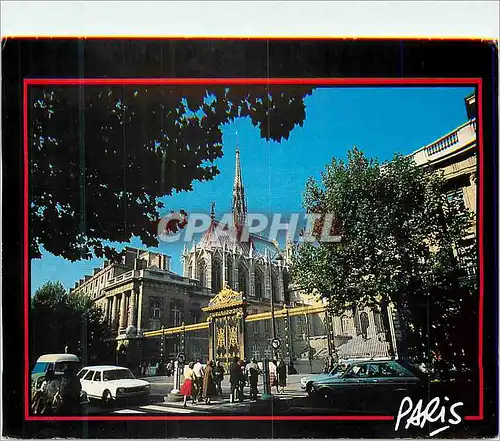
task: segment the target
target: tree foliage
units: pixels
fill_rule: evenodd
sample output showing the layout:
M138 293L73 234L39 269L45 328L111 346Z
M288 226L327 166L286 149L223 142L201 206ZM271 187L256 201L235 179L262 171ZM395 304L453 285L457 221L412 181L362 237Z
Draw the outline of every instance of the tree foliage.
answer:
M42 249L71 260L88 259L93 256L112 258L116 253L102 241L127 242L134 236L138 236L146 246L157 246L156 224L162 204L160 199L175 192L192 190L193 181L212 180L219 172L214 161L223 155L222 127L236 118L248 117L264 138L278 141L288 138L294 127L305 120L304 97L312 91L306 87L224 86L158 86L143 87L103 87L91 86L31 87L30 92L30 177L31 199L30 216L32 257L40 257Z
M84 360L92 355L105 359L108 349L105 341L109 336L109 332L103 321L102 309L98 308L90 297L82 295L69 294L60 282L47 282L36 291L31 301L30 322L29 330L30 334L30 355L35 358L31 359L32 364L39 355L50 353L62 353L67 345L70 352L81 356Z
M310 213L334 214L333 233L341 236L341 243L318 242L300 245L295 256L292 272L297 284L309 290L317 290L328 300L333 312L340 313L353 308L368 306L384 309L391 302L396 306L404 334L404 343L414 357L428 358L430 351L462 356L464 347L459 331L466 325L460 320L474 318L475 314L471 308L476 298L475 279L467 276L465 266L475 267L475 249L467 245L467 237L470 233L473 217L461 201L449 197L448 184L440 173L430 173L413 162L412 158L396 155L393 160L381 165L355 148L349 152L347 162L334 158L322 174L320 182L311 179L307 182L304 200L305 209ZM468 322L472 331L477 322ZM473 348L467 348L471 356Z

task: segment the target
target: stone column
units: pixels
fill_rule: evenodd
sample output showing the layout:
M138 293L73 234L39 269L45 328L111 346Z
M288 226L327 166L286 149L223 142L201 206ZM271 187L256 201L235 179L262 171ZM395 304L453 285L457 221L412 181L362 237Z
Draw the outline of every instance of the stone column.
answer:
M128 327L136 327L136 292L137 291L133 290L130 293L129 313L128 318Z
M110 300L111 300L111 327L113 330L116 329L117 322L117 318L118 300L117 295L113 295Z
M142 329L142 324L143 304L143 287L142 282L140 286L139 284L138 294L138 298L137 305L138 309L137 320L137 327L138 331Z
M106 315L105 313L106 323L109 327L111 323L112 304L111 300L108 296L105 301L106 301Z
M126 298L125 293L122 293L121 296L120 306L119 323L119 331L124 330L126 326Z

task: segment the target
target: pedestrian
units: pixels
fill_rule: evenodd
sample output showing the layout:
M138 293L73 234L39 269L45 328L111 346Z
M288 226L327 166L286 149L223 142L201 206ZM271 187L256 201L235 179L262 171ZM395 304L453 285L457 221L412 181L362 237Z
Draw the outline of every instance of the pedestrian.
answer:
M196 389L196 398L200 403L203 399L203 385L204 369L200 359L194 364L194 365L193 369L195 377Z
M45 379L41 386L41 392L43 396L43 406L41 410L41 414L47 415L53 413L53 408L54 398L58 392L60 385L60 381L56 378L54 370L50 369L46 373Z
M212 398L217 392L215 384L215 373L212 359L207 364L204 374L203 381L203 395L206 404L210 404Z
M269 383L270 391L272 391L272 387L276 387L277 388L277 392L279 392L278 388L277 377L277 368L276 364L277 364L275 360L271 360L273 361L269 361Z
M222 382L224 378L225 370L223 366L220 361L217 361L216 365L214 369L215 375L215 382L218 395L222 395Z
M184 369L184 382L179 392L184 396L183 403L183 407L187 407L187 401L188 397L191 397L193 406L196 402L195 399L195 395L194 384L196 379L193 368L194 368L194 362L190 362Z
M166 367L166 374L169 378L171 376L174 369L174 360L171 359L168 363Z
M63 373L63 377L60 383L59 389L54 399L57 403L56 408L56 413L62 415L75 415L79 407L80 399L80 394L82 389L80 381L74 374L73 366L65 366Z
M245 372L245 368L246 364L244 360L239 360L238 364L240 369L240 380L238 390L239 401L243 403L244 397L244 389L246 382Z
M258 382L258 377L261 373L261 372L258 366L255 358L252 358L251 362L245 366L245 372L249 382L250 388L250 400L257 400L258 392L257 386Z
M278 393L284 393L286 385L286 379L287 375L286 370L286 365L283 359L281 359L278 364L277 369L277 387Z
M241 367L239 364L239 357L235 356L230 366L230 402L233 403L236 399L236 395L237 395L241 379Z

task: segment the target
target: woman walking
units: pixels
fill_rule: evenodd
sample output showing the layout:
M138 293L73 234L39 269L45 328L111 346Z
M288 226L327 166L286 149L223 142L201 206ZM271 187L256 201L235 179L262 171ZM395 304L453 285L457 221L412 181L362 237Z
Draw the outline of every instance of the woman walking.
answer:
M277 393L279 393L277 379L277 368L275 360L271 360L273 361L269 361L269 382L270 390L272 393L272 388L275 386L277 390Z
M278 393L284 393L286 384L286 379L287 375L286 370L286 365L283 359L281 359L277 367L277 385Z
M205 369L205 374L203 380L203 395L206 404L210 404L212 397L217 394L215 383L215 374L213 366L213 360L209 360Z
M193 406L195 403L195 398L193 388L193 384L195 380L195 375L193 370L194 364L193 362L190 362L184 370L184 382L180 391L180 392L184 397L183 403L183 407L187 407L187 401L188 397L191 397Z

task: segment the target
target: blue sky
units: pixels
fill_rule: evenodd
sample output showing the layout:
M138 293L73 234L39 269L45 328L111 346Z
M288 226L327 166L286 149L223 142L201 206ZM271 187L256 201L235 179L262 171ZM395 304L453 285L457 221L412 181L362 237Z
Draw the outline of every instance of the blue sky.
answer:
M243 181L248 201L248 210L252 212L269 213L283 213L300 212L305 183L309 176L318 177L326 164L334 157L345 158L348 150L355 144L369 156L378 158L382 161L390 159L394 153L408 154L452 130L467 120L464 98L473 92L473 88L434 88L416 87L412 88L317 88L306 100L306 119L302 127L296 126L288 139L280 143L268 142L260 138L260 133L248 119L240 119L223 128L224 156L216 162L221 172L213 181L193 184L194 192L176 194L164 199L166 208L175 210L184 209L188 212L210 212L210 201L216 201L216 211L219 215L230 210L236 144L240 149ZM42 258L33 260L31 267L31 293L46 282L59 280L68 289L85 274L90 274L94 267L101 266L103 260L97 259L72 263L45 252ZM180 256L183 247L183 243L165 244L160 243L158 250L172 256L172 271L182 273ZM143 247L138 239L128 244L116 244L119 249L127 245Z

